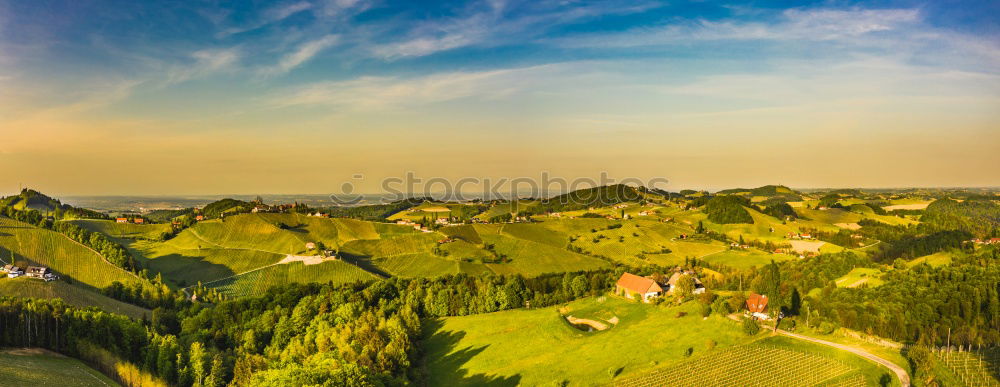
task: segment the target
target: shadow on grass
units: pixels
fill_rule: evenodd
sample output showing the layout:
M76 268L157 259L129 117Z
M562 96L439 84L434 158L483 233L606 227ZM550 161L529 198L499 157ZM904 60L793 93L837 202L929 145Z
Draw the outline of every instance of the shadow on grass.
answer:
M345 262L356 266L360 268L383 278L388 278L392 276L378 267L372 262L371 256L363 255L356 255L344 252L340 252L341 259Z
M443 319L427 319L422 322L424 326L424 343L426 350L424 363L427 374L427 384L431 386L515 386L520 384L522 375L504 376L495 376L483 374L470 374L468 370L461 368L476 356L483 352L489 346L458 348L466 333L451 331L442 331Z
M144 250L136 248L134 240L115 239L138 260L143 267L149 269L152 275L161 274L165 281L179 287L194 285L199 281L204 283L228 277L236 274L231 268L223 264L214 263L206 260L204 255L188 255L175 253L149 258ZM268 264L262 262L262 266Z

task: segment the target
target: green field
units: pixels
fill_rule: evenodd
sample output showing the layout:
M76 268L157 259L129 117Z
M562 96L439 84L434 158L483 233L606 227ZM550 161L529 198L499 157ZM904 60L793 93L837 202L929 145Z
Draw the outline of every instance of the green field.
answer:
M35 349L22 349L20 350L6 350L0 351L0 378L0 386L20 387L29 386L54 386L77 387L108 386L118 386L118 384L97 371L90 368L80 361L45 350Z
M151 224L118 223L112 220L88 220L72 220L68 222L94 232L99 232L115 238L123 239L127 238L158 239L162 233L171 231L172 227L169 223Z
M216 288L224 294L232 298L248 296L261 296L269 287L290 283L328 282L343 283L372 280L376 278L374 275L355 266L341 261L329 261L313 265L305 265L301 262L295 262L270 266L237 276L213 282L205 283L206 287Z
M768 264L772 261L779 262L793 260L798 258L785 254L773 254L754 249L748 249L746 250L728 250L718 253L705 256L703 260L712 264L726 266L739 269L743 269L753 267L759 267Z
M847 274L835 280L838 287L858 287L864 285L870 287L876 287L881 285L885 282L880 278L882 274L879 269L871 268L854 268Z
M24 266L35 264L47 266L64 278L70 277L75 284L81 284L96 288L106 287L114 281L126 282L138 280L134 275L105 261L99 254L59 233L39 228L7 218L0 217L0 260L9 261L12 253L16 264Z
M59 298L68 304L81 307L87 307L94 306L108 312L122 314L139 320L144 316L148 318L151 317L151 311L107 297L101 294L59 281L46 282L41 280L22 277L13 279L7 278L0 278L0 295L18 297L48 299Z
M611 266L604 260L576 253L567 250L528 240L514 238L502 235L482 235L484 242L493 245L498 253L506 256L511 262L486 265L499 274L521 274L527 276L532 276L547 273L593 270Z
M708 341L713 340L717 349L744 343L749 339L741 332L739 325L721 316L711 316L703 321L694 302L671 308L629 302L613 297L583 299L570 303L562 311L575 317L606 321L612 317L618 317L618 324L604 331L585 332L573 327L561 316L557 307L507 311L488 314L430 320L425 323L426 367L431 385L546 385L565 380L572 384L600 384L610 382L609 369L620 370L622 377L639 374L661 365L682 361L689 347L697 355L707 350Z
M933 266L938 266L947 265L951 263L953 259L953 254L949 252L943 251L937 253L925 256L915 258L907 263L907 267L913 267L922 264L927 264Z
M200 282L207 282L220 279L268 265L276 263L285 257L284 255L254 250L215 248L190 248L188 241L189 235L182 235L164 243L141 241L125 244L141 258L141 264L153 273L161 274L167 282L176 286L188 286Z

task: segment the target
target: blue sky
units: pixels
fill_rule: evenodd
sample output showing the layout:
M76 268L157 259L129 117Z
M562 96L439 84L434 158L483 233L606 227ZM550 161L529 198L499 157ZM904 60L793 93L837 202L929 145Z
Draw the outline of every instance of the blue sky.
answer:
M574 176L593 175L600 170L639 176L665 175L681 187L716 187L776 183L805 186L982 185L1000 182L997 172L956 174L949 171L999 165L1000 3L992 1L754 2L538 1L400 2L353 0L302 0L275 2L0 1L0 130L11 133L0 147L0 161L17 167L3 183L28 180L66 193L101 193L105 190L208 193L225 192L321 192L358 172L391 177L416 168L428 175L532 175L543 169ZM86 155L92 149L109 149L144 160L126 167L108 169L111 160ZM67 176L51 172L61 163L78 160L102 173ZM246 182L266 170L297 172ZM97 188L86 183L100 175L117 182ZM832 140L853 145L836 153L825 146ZM177 172L178 165L192 166L193 171Z

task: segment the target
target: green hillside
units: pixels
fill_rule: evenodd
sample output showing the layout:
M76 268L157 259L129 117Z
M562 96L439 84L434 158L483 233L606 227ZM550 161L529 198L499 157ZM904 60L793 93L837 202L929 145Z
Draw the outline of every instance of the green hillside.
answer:
M22 277L13 279L7 278L0 278L0 295L5 296L39 298L48 299L59 298L71 305L82 307L96 307L109 312L121 314L137 319L151 317L151 311L110 298L95 292L71 285L63 281L55 281L47 282L40 280Z
M38 349L9 349L0 351L0 361L3 365L0 369L0 386L18 387L29 386L91 387L99 387L118 386L118 384L99 372L90 368L79 360L67 357L51 351Z
M724 348L747 341L737 324L720 316L713 316L704 320L695 313L695 305L691 303L671 308L655 308L610 297L577 300L561 309L554 307L531 310L515 310L473 316L451 317L431 322L424 327L429 384L437 386L490 385L546 385L556 381L567 381L572 385L610 383L609 370L619 370L623 377L645 371L657 365L684 360L684 349L691 347L697 355L706 350L705 344L710 338L718 348ZM560 313L605 322L616 317L618 323L605 331L585 332L575 328L562 317Z
M314 265L306 265L301 262L273 265L247 273L213 282L204 282L205 286L218 289L224 294L233 298L251 296L259 296L272 286L293 283L321 282L346 283L373 280L377 277L355 266L339 261L329 261Z
M12 255L16 264L24 266L35 264L47 266L64 278L70 278L74 283L86 285L95 288L102 288L116 281L126 283L137 279L134 275L105 261L102 257L92 250L56 232L42 229L4 217L0 217L0 260L10 261Z
M90 231L103 233L111 237L122 239L158 239L162 238L163 234L171 231L172 227L170 223L151 224L118 223L112 220L97 220L87 219L85 220L71 220L70 222Z

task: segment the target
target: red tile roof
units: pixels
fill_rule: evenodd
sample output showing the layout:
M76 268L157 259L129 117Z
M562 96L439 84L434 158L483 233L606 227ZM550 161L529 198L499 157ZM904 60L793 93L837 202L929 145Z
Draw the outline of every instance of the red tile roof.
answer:
M752 313L758 313L763 312L766 308L768 303L768 299L766 295L761 295L752 292L746 302L748 310Z
M616 285L635 293L645 294L652 292L661 292L662 288L652 279L646 278L628 273L623 273L622 277L617 281Z

